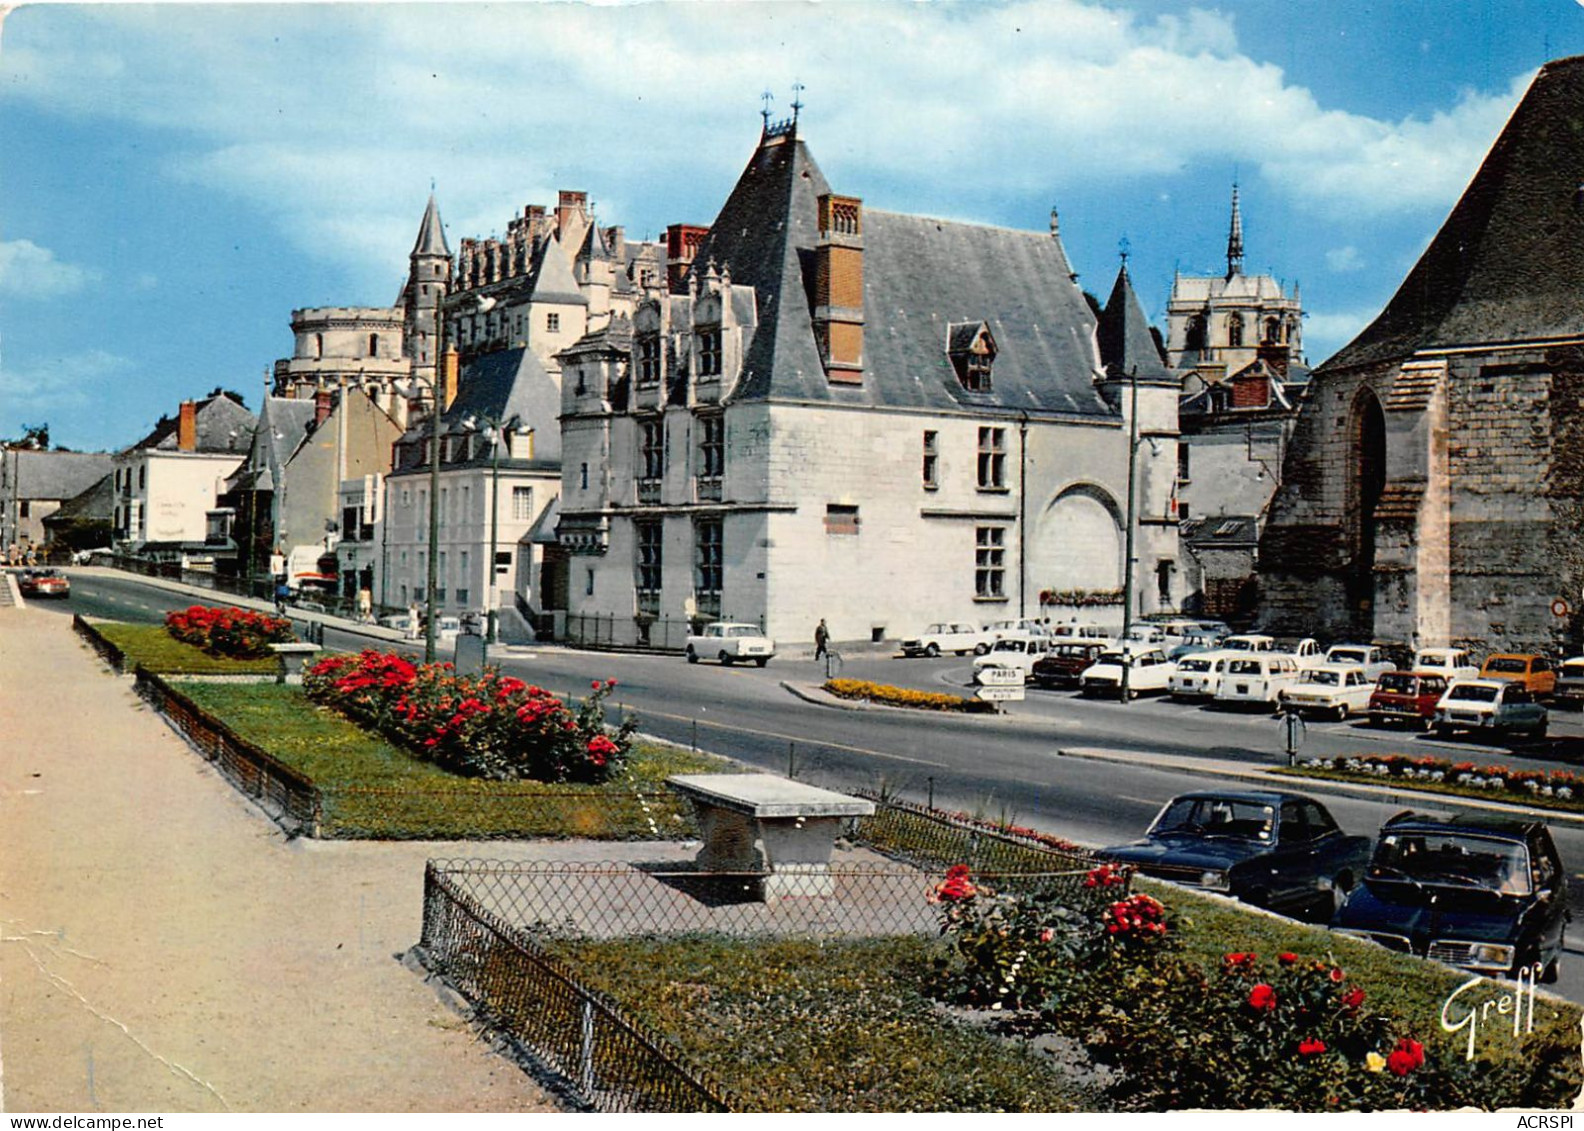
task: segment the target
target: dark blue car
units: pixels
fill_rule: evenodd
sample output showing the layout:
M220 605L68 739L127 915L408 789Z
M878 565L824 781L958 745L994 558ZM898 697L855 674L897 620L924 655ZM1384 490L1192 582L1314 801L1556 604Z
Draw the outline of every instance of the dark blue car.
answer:
M1309 797L1280 791L1198 791L1174 798L1161 811L1142 840L1101 850L1104 858L1132 865L1144 874L1234 896L1243 901L1285 914L1326 921L1364 871L1370 855L1369 838L1345 834L1322 804Z
M1368 938L1388 948L1427 957L1483 974L1514 977L1527 969L1545 981L1555 980L1568 919L1566 875L1550 833L1543 823L1474 813L1435 814L1403 812L1383 825L1368 870L1332 921L1332 929Z

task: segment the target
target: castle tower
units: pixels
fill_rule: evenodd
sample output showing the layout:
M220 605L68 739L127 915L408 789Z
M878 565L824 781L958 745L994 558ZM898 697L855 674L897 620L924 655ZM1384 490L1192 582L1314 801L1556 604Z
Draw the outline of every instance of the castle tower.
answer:
M437 360L443 347L440 308L453 283L452 262L436 200L431 192L410 259L409 275L400 303L405 309L404 351L411 360L414 377L430 382L435 378Z

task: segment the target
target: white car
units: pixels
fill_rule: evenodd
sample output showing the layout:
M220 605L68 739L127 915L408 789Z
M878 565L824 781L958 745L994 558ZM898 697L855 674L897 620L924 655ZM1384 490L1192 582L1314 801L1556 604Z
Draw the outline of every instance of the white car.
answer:
M1334 715L1339 721L1347 718L1349 713L1366 713L1375 685L1375 679L1370 677L1365 669L1356 664L1328 663L1315 667L1302 669L1295 684L1278 691L1278 705L1304 714L1319 713Z
M1214 697L1230 656L1222 651L1209 651L1189 654L1178 658L1173 672L1168 680L1167 691L1174 699L1205 699Z
M1261 634L1236 634L1224 638L1218 646L1223 650L1232 652L1275 653L1278 649L1274 637Z
M1468 650L1452 648L1426 648L1415 652L1412 670L1439 674L1449 680L1478 678L1480 669L1473 655Z
M985 626L984 631L987 642L992 644L996 641L1009 637L1044 636L1049 635L1049 627L1044 622L1028 618L993 621Z
M1357 665L1363 668L1372 683L1388 671L1396 670L1396 665L1381 648L1372 645L1344 644L1333 645L1325 654L1325 664Z
M722 665L728 666L738 661L752 662L764 668L775 653L775 642L764 635L757 625L727 622L715 622L705 625L702 635L689 635L686 642L686 658L689 663L697 663L702 657L718 658Z
M1225 671L1219 683L1214 698L1216 704L1224 706L1253 703L1275 708L1281 690L1295 684L1298 678L1297 660L1284 653L1249 653L1228 657Z
M1521 683L1497 679L1477 679L1453 681L1437 704L1433 724L1436 735L1446 737L1462 729L1500 739L1513 731L1524 731L1534 738L1543 738L1547 732L1548 712Z
M988 653L977 657L974 661L974 675L973 680L976 685L981 682L981 673L987 668L1014 669L1021 671L1025 683L1032 679L1033 664L1051 648L1047 637L1035 635L1004 636L993 644Z
M1164 645L1167 639L1166 635L1160 626L1148 623L1135 623L1129 627L1122 637L1122 643L1130 645Z
M1112 632L1099 624L1091 623L1065 622L1050 626L1049 632L1053 640L1058 643L1077 643L1098 642L1108 644L1112 643Z
M1159 646L1126 643L1122 648L1102 652L1093 664L1080 675L1080 690L1085 696L1102 695L1121 697L1124 672L1126 667L1128 699L1146 692L1165 692L1175 667Z
M970 652L981 655L989 650L990 640L989 634L971 623L936 623L930 625L919 635L902 640L901 647L903 654L908 657L925 656L934 658L945 652L952 652L960 656Z

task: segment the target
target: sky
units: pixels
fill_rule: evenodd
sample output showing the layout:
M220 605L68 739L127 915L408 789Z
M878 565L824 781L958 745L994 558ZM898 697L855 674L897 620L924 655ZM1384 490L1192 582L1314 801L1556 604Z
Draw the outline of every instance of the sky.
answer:
M267 369L290 351L292 309L394 302L432 183L453 251L462 237L498 235L526 203L554 204L559 188L588 191L600 221L652 239L672 222L710 223L754 149L767 88L774 118L785 117L801 83L800 133L834 189L880 209L1042 231L1056 206L1063 242L1085 289L1107 296L1126 240L1130 274L1148 315L1161 325L1173 275L1224 272L1230 187L1240 184L1248 271L1302 284L1307 360L1319 364L1376 315L1437 230L1543 61L1584 51L1584 0L1247 0L1194 7L1165 0L1032 0L1022 3L767 3L147 5L28 5L5 14L0 49L0 439L47 422L53 442L82 450L124 448L184 399L233 388L257 411Z

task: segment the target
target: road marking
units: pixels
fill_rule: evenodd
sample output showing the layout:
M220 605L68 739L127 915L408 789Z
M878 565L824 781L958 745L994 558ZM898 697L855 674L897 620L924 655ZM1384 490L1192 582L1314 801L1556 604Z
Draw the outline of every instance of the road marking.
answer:
M742 726L697 719L693 716L654 711L646 711L634 708L634 713L669 719L681 722L697 722L702 725L724 731L735 731L760 737L774 738L794 742L803 742L838 750L896 760L944 769L949 768L948 764L840 743L808 739L807 735L793 735L756 729Z
M1126 795L1118 795L1118 799L1143 805L1156 806L1161 803L1156 800L1134 797Z

